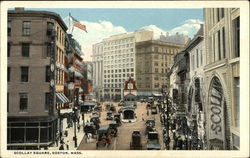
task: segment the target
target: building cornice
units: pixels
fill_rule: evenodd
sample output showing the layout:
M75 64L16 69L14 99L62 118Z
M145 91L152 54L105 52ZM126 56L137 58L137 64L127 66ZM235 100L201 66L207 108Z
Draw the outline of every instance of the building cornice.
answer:
M64 22L61 18L60 15L53 12L45 11L39 11L23 10L19 11L13 10L9 10L8 13L8 17L33 17L50 18L55 19L60 25L63 29L65 32L68 28Z

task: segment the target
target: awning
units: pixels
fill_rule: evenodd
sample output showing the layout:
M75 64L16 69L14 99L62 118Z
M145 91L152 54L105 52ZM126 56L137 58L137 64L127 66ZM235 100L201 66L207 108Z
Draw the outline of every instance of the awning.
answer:
M69 99L62 93L56 93L56 102L59 103L68 103L69 101Z

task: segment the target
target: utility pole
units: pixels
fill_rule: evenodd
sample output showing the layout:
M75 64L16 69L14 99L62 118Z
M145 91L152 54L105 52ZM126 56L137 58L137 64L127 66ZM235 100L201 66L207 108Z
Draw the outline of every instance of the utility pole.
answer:
M73 118L74 122L74 135L73 139L75 142L75 149L77 147L77 143L76 128L76 122L78 118L77 117L77 110L79 99L79 88L77 88L75 89L76 99L74 99L74 105L73 109L74 115L74 120Z

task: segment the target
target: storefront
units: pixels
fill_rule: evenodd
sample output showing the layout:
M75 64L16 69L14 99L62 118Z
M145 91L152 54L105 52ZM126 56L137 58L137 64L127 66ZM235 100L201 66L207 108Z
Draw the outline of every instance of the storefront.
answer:
M30 118L32 117L26 118L8 118L7 137L7 149L10 150L19 150L23 149L28 150L37 150L43 148L45 149L53 143L55 142L59 132L58 133L57 121L57 117L53 116L55 117L40 117Z

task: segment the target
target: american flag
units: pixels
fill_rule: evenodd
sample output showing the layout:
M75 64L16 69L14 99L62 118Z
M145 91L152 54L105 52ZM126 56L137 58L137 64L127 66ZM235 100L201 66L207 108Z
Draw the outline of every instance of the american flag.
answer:
M87 26L80 23L80 22L71 16L70 16L73 21L73 25L76 27L77 27L82 30L83 30L87 33L86 27Z

